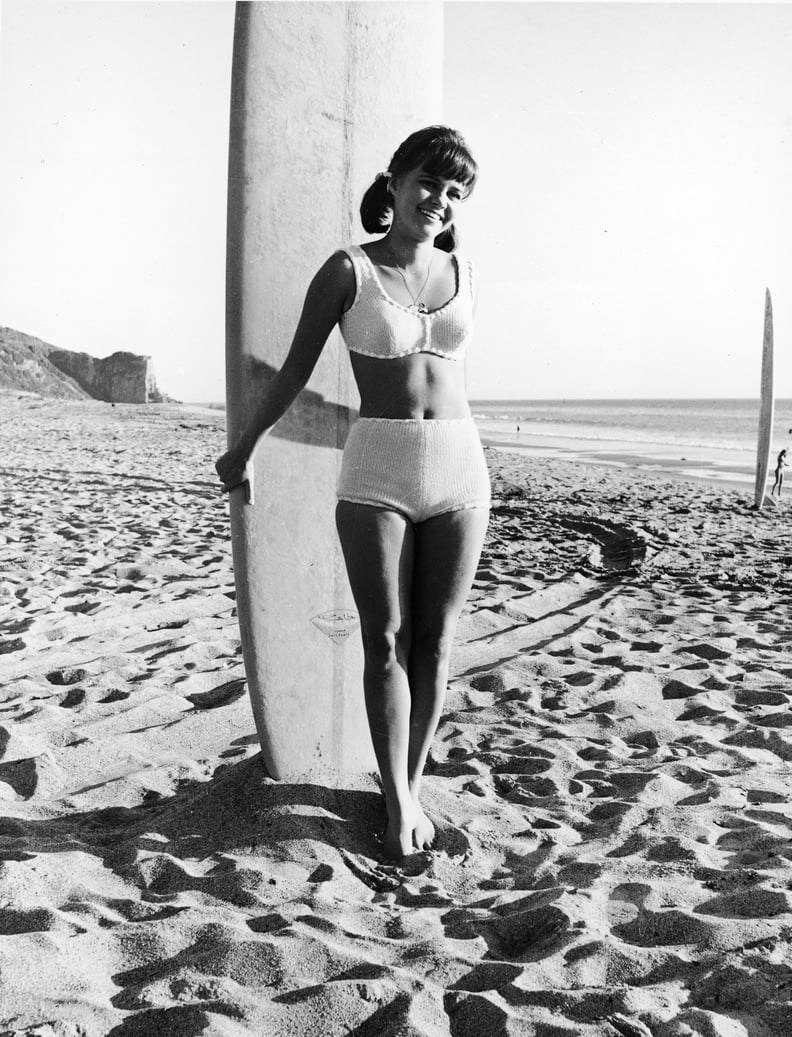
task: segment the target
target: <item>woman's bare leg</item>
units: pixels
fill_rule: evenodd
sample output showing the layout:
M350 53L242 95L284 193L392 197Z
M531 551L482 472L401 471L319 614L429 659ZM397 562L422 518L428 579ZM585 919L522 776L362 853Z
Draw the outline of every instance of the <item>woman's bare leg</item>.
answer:
M427 520L415 528L414 562L411 605L412 619L412 635L408 668L412 700L408 754L408 786L418 814L414 838L418 848L429 848L434 838L434 827L421 808L419 798L421 780L429 749L440 719L446 692L451 651L458 618L468 596L475 575L489 520L488 508L456 511Z
M336 522L352 591L360 617L364 651L364 692L370 731L383 785L388 817L384 848L387 856L396 858L412 852L416 815L408 779L411 698L407 669L410 644L410 600L413 565L413 526L403 515L386 509L339 500L336 512Z

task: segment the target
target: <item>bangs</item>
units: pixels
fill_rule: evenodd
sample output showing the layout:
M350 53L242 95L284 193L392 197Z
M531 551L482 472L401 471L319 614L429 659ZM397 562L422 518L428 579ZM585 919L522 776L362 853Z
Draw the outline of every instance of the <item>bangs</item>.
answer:
M430 175L436 178L459 182L470 190L474 186L478 172L477 165L465 148L455 142L444 139L439 139L430 143L421 163L421 168Z
M422 169L435 178L457 182L467 188L468 194L472 189L478 176L478 167L461 135L449 127L434 125L414 132L401 144L393 156L389 168L391 172L398 175L414 169Z

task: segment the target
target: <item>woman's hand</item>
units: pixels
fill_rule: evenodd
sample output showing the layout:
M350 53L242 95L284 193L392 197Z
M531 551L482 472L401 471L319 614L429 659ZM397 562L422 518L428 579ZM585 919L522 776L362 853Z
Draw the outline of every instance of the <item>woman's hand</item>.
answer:
M241 446L236 446L225 453L215 463L216 470L226 492L230 491L246 481L246 469L249 458L249 452Z

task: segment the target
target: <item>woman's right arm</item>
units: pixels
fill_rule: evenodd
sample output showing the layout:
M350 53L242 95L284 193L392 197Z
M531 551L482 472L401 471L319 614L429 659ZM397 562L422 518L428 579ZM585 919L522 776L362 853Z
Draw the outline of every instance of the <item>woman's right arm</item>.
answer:
M245 466L261 436L281 418L305 386L334 327L353 298L355 290L354 271L349 257L344 252L336 252L324 263L312 280L307 291L300 318L287 356L282 366L270 382L249 423L234 446L217 461L216 469L226 489L230 489L242 482Z

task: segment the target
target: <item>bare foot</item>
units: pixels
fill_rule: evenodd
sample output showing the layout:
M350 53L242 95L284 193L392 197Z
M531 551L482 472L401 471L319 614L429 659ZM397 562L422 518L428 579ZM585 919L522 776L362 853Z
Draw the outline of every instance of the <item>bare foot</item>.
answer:
M436 833L434 824L425 813L420 804L416 804L417 813L413 836L415 846L420 850L428 850L432 848L434 843Z
M413 837L416 826L417 815L412 811L404 814L394 811L393 817L389 814L384 838L383 847L384 856L391 860L399 860L414 852Z

